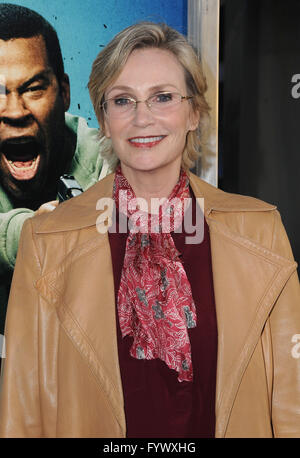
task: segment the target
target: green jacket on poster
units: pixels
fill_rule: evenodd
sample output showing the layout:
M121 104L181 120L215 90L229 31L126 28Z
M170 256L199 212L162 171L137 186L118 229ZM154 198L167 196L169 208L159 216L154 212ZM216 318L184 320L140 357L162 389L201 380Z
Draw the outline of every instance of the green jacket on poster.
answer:
M23 224L26 220L34 215L34 211L24 208L14 208L6 192L0 184L0 333L3 334L6 310L11 280L16 258L19 240ZM99 142L97 136L98 132L97 129L88 127L86 122L83 118L66 113L66 126L77 135L76 149L69 169L64 173L72 174L81 186L84 191L97 182L102 168L103 161L99 152Z

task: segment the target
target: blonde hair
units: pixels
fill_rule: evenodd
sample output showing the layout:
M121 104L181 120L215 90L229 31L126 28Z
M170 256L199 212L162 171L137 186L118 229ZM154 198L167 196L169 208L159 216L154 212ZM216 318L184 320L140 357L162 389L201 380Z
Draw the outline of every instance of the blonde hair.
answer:
M92 103L100 125L100 137L102 141L102 154L110 164L110 169L114 170L119 161L113 150L111 140L105 137L104 128L104 113L101 106L104 101L105 91L118 77L125 65L130 54L136 49L149 48L158 48L172 52L181 64L184 70L187 89L187 95L193 96L190 102L194 111L200 114L199 127L194 131L188 132L186 143L182 158L182 167L187 170L194 166L196 160L201 156L201 141L203 137L203 132L208 120L209 108L204 95L207 89L207 85L203 73L201 64L195 52L184 36L177 31L164 24L158 24L150 22L141 22L125 29L116 35L113 39L98 55L93 64L88 86Z

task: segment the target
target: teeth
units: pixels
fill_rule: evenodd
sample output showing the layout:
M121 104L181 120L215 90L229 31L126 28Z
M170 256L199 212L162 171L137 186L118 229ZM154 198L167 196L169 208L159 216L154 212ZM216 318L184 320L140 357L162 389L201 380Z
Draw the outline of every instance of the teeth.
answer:
M35 164L36 160L37 162L37 158L36 156L33 160L32 158L32 164L29 166L21 167L17 167L15 166L13 161L9 160L8 161L12 166L14 168L17 170L28 170L34 168ZM18 160L17 162L19 162Z
M36 162L37 158L36 156L33 160L32 158L32 162ZM9 160L7 161L11 164L15 163L11 160ZM18 162L20 161L16 161L14 162Z
M162 137L164 136L155 136L157 137L152 137L144 138L146 137L139 138L135 138L130 140L130 142L137 143L148 143L158 141L164 138Z

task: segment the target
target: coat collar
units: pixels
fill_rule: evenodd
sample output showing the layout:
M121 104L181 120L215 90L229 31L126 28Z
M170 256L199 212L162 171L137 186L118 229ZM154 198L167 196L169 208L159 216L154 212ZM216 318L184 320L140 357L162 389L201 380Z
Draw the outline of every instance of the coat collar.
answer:
M100 213L96 208L97 202L99 198L111 198L114 178L114 172L103 179L79 196L72 199L72 205L68 202L61 203L55 211L56 218L51 214L44 214L36 228L36 233L46 233L67 231L80 229L86 227L94 226ZM266 211L275 209L276 207L256 199L238 195L226 193L205 182L189 171L190 184L196 196L204 199L205 213L207 217L213 210L222 212L251 211Z
M204 182L190 173L190 182L196 197L204 197L205 214L210 229L212 264L219 340L216 397L216 437L224 437L233 405L244 372L258 341L268 316L288 278L296 268L296 264L278 255L257 242L241 235L217 216L230 212L267 212L275 209L275 207L255 199L225 193ZM85 244L75 248L63 265L41 278L37 286L46 299L54 304L59 304L61 295L64 294L64 306L58 305L58 315L64 328L87 360L105 388L119 422L124 426L124 417L117 408L122 405L122 393L120 377L117 367L113 362L118 360L116 336L112 335L105 340L108 328L113 330L115 321L115 308L110 306L115 301L112 277L108 280L108 272L112 271L110 252L107 234L100 234ZM114 175L111 174L68 204L60 204L51 217L37 219L35 232L41 234L75 230L95 225L99 212L96 208L96 203L99 197L111 197ZM73 292L64 291L66 277L72 285L77 271L77 282L89 262L89 280L97 286L97 295L83 285L75 298ZM103 311L99 311L98 300L100 296L105 298L105 304L110 304L103 316ZM115 380L115 388L114 395L107 380ZM83 316L81 303L91 310ZM100 367L106 367L110 377L105 377ZM81 334L80 329L83 325L86 314L90 315ZM95 320L101 329L95 334Z

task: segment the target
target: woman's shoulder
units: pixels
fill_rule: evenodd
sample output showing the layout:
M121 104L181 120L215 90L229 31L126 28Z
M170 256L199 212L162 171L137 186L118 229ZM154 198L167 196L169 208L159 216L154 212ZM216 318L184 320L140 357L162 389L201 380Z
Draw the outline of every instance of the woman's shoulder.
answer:
M240 212L273 211L277 209L276 205L269 203L255 197L232 193L227 192L216 187L198 177L191 172L189 175L191 185L194 193L197 198L203 198L205 207L210 210L233 212L242 211Z
M225 192L205 182L198 177L191 174L190 181L195 197L204 199L203 205L210 229L234 237L238 240L242 238L255 243L264 248L271 249L280 254L292 258L291 253L286 233L276 206L259 199L253 197Z
M96 225L96 222L99 215L99 211L109 204L109 201L112 200L112 194L114 174L110 174L88 189L79 195L59 204L55 210L49 213L43 214L32 218L32 225L34 233L50 233L70 231Z

